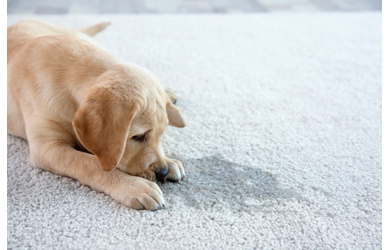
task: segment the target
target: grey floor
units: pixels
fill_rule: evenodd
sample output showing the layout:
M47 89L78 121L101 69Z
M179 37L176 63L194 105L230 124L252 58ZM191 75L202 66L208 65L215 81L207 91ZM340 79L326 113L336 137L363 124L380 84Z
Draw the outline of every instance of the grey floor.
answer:
M252 12L302 12L325 11L363 11L368 10L381 11L382 7L382 0L7 0L8 7L7 14L81 14L85 13L94 14L123 13L229 13Z

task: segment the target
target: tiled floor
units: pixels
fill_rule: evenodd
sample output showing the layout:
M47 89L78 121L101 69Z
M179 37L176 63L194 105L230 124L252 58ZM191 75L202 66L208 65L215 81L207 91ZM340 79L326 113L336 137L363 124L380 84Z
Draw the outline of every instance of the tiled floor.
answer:
M382 0L7 0L8 5L7 14L57 14L88 13L93 14L116 13L224 13L247 12L278 12L282 11L291 12L335 11L357 11L372 10L381 11L382 7Z

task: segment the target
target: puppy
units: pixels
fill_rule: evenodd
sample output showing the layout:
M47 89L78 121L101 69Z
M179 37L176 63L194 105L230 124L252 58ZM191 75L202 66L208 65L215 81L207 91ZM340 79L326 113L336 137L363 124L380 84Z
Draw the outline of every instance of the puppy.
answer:
M98 191L106 193L119 202L136 209L155 210L164 207L163 195L155 180L166 180L179 181L185 178L185 172L180 161L165 157L162 149L161 137L168 124L178 127L184 127L185 123L180 110L172 104L177 98L172 90L165 91L157 77L147 69L120 60L98 45L91 37L106 27L110 23L102 23L76 31L44 22L31 20L17 23L7 28L7 62L8 84L7 127L8 133L29 140L31 162L34 166L57 174L74 178Z

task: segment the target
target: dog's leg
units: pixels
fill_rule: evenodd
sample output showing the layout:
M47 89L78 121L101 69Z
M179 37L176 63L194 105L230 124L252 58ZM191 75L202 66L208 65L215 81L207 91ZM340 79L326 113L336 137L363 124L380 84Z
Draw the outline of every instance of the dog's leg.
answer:
M48 120L36 122L36 117L33 122L30 118L27 129L27 135L30 146L31 159L34 166L53 172L57 174L74 178L98 191L106 193L119 202L136 209L142 209L155 210L164 206L164 199L161 191L158 185L142 178L129 175L116 168L111 171L105 171L100 168L98 160L94 155L75 150L72 146L72 136L66 137L65 135L69 134L69 130L65 130L62 126Z
M168 172L167 179L171 181L174 181L179 182L185 178L185 172L181 162L180 161L168 158L165 158L166 163L167 161L168 168Z
M166 93L174 105L178 99L178 97L177 92L173 89L169 87L164 87Z

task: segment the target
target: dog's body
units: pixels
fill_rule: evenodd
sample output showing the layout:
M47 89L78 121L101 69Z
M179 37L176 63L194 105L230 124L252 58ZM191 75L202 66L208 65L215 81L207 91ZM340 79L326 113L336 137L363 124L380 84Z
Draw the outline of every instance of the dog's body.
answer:
M22 21L8 28L7 46L8 80L8 104L7 127L9 133L29 140L31 159L34 166L62 175L74 178L96 190L107 193L116 200L133 208L154 210L164 206L164 201L161 190L153 181L160 179L179 181L184 178L184 169L179 161L166 158L163 153L160 138L168 123L178 127L185 127L180 111L172 103L175 99L174 92L165 91L158 79L149 71L141 67L123 62L102 48L90 37L105 28L109 23L99 24L77 31L38 21Z

